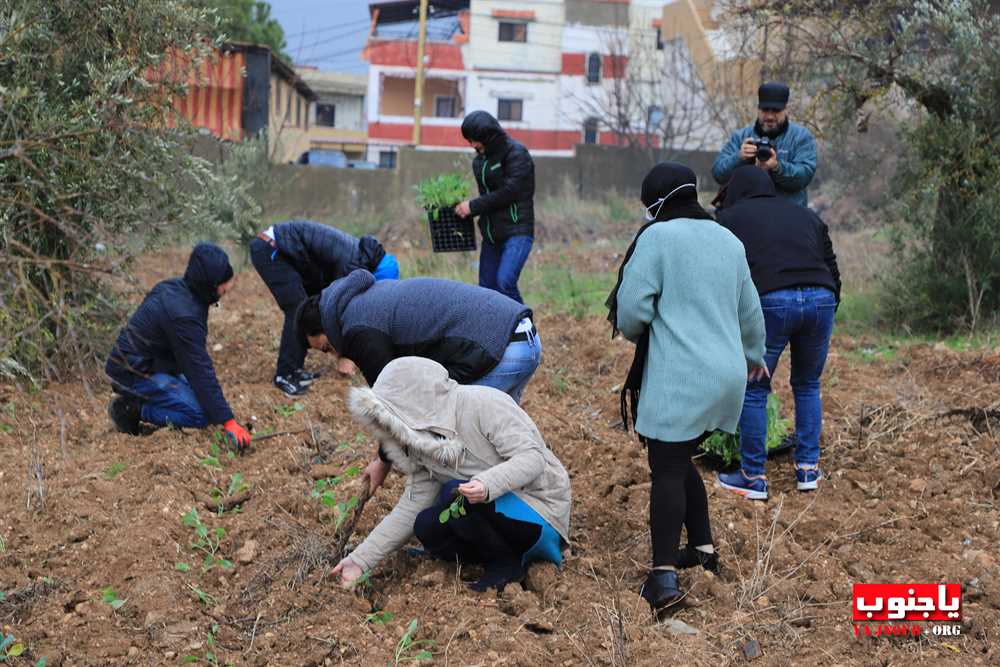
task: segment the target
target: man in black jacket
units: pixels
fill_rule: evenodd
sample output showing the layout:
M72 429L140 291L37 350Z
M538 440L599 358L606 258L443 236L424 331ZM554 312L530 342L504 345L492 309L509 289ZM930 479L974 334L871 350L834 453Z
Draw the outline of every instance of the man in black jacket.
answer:
M534 165L528 150L521 144L508 136L495 118L485 111L474 111L465 118L462 125L462 136L476 149L477 155L473 162L473 173L481 196L460 203L454 208L459 217L479 216L479 226L483 237L479 270L479 286L496 290L517 301L524 303L516 283L530 252L533 241L534 225L533 197L535 188Z
M183 278L173 278L158 283L149 293L121 331L105 366L116 394L109 406L109 414L118 431L135 435L140 432L140 421L162 426L203 428L211 424L222 424L233 443L241 450L250 444L250 434L236 422L216 377L212 361L206 350L208 307L217 302L233 285L234 275L226 253L218 246L208 243L198 243L192 252Z
M766 172L748 164L736 169L728 185L724 207L717 215L718 222L732 232L744 244L753 282L760 296L766 327L766 361L770 375L748 383L739 425L741 448L741 470L719 476L720 485L752 499L767 500L768 488L765 474L767 422L767 399L771 389L770 380L785 345L790 345L792 389L795 401L796 465L797 488L801 491L815 490L822 475L819 466L822 411L820 392L820 377L827 357L836 309L840 299L841 280L828 228L814 212L777 194L773 181Z
M357 238L331 226L306 220L293 220L276 224L259 234L250 244L251 261L285 315L273 385L291 397L304 394L316 376L304 370L303 366L307 350L305 342L294 333L294 315L296 308L308 296L317 295L332 282L359 268L369 271L378 279L399 279L399 269L395 256L386 253L381 244L371 236Z

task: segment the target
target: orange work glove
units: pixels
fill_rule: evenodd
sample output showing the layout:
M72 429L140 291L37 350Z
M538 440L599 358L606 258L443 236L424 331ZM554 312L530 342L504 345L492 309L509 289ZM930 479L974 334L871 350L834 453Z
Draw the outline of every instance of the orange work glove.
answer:
M227 434L227 437L231 444L234 445L238 452L242 454L249 446L251 441L251 437L250 433L233 419L231 419L224 423L224 428Z

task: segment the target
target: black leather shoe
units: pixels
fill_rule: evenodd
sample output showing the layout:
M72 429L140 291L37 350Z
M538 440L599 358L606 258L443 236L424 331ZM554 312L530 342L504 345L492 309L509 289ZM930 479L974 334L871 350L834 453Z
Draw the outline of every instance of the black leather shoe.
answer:
M678 550L675 563L677 568L683 569L701 565L704 569L709 571L716 575L720 573L718 552L708 553L698 550L687 544L684 548Z
M678 576L676 571L672 570L651 570L639 594L651 605L653 610L657 611L678 602L683 596L678 586Z
M139 402L131 397L117 395L110 403L108 409L109 416L118 431L132 435L140 435L140 418L141 406Z

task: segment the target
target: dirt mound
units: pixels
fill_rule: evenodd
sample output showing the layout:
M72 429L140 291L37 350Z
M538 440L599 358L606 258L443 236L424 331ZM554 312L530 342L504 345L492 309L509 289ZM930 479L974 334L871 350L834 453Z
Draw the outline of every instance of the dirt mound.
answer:
M320 482L369 460L375 447L348 419L342 399L350 382L335 376L329 363L313 354L308 362L330 372L304 398L291 402L269 385L281 321L266 291L253 273L242 276L232 297L211 314L210 345L227 395L241 419L254 424L257 433L280 432L245 457L229 458L210 432L161 430L140 439L113 433L105 413L109 393L103 381L51 387L38 394L3 393L0 483L0 625L28 649L10 664L87 665L175 665L188 655L241 665L384 665L429 649L436 664L544 665L709 664L745 660L756 640L763 664L1000 663L1000 588L996 546L1000 524L997 404L1000 380L983 357L919 347L902 351L890 361L862 362L851 351L861 344L838 336L825 378L826 410L823 463L828 478L814 495L795 492L791 460L771 462L772 501L754 505L715 488L705 468L723 576L688 571L689 604L666 621L654 624L637 593L650 552L646 523L649 481L643 450L619 429L618 390L633 352L629 343L609 340L605 321L541 315L539 324L546 355L523 404L574 478L573 550L561 572L549 565L532 567L525 589L514 585L501 597L469 593L461 580L472 573L400 552L375 571L361 596L343 591L328 578L338 504L356 494L354 478L333 486ZM850 620L852 582L963 582L965 623L960 638L855 639ZM370 530L403 489L395 474L365 509L358 534ZM224 498L246 492L243 502L224 514L211 511L213 491ZM776 382L785 406L792 405L785 369ZM433 644L404 645L406 638Z

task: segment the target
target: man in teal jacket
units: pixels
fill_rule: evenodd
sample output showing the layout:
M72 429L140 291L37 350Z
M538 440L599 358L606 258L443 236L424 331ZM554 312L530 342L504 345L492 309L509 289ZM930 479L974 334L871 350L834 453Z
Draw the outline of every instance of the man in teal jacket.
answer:
M790 89L783 83L765 83L758 89L758 118L756 122L733 133L720 152L713 165L713 176L720 185L726 185L737 167L747 164L754 164L769 172L779 195L803 206L808 204L807 187L815 175L817 159L815 139L806 127L789 122L787 107ZM769 151L758 143L766 137L771 147Z

